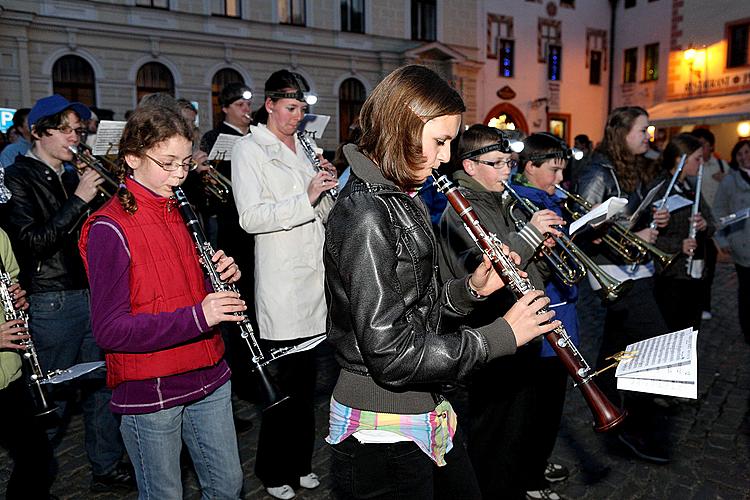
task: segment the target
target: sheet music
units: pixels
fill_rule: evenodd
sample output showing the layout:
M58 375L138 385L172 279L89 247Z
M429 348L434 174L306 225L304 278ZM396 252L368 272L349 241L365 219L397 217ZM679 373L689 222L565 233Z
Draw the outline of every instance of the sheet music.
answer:
M642 213L646 208L651 206L655 198L657 193L661 187L666 181L662 181L649 191L633 214L630 216L628 229L631 229Z
M92 154L96 156L111 155L116 155L119 150L119 144L126 122L124 121L113 121L105 120L100 122L97 131L96 140L92 149Z
M326 115L306 114L305 116L298 126L298 131L303 131L314 139L320 139L322 136L330 120L330 116Z
M228 134L219 134L209 154L208 159L209 161L216 160L231 161L232 149L236 142L243 136Z
M41 382L43 384L56 384L71 380L93 371L99 368L105 367L105 361L98 361L96 362L79 363L65 370L59 370L59 372L53 375L48 379Z
M633 358L621 360L616 373L618 389L691 398L697 398L697 331L689 328L683 330L652 338L627 346L627 351L636 353Z
M629 201L625 198L611 197L603 203L589 211L586 215L571 223L569 232L571 236L588 223L594 226L610 219L622 211Z
M684 207L693 205L693 201L682 196L678 194L675 194L668 197L665 207L670 213L676 210L680 209Z
M750 217L750 207L739 210L739 211L720 218L719 221L719 225L717 229L722 229L733 224L741 221Z

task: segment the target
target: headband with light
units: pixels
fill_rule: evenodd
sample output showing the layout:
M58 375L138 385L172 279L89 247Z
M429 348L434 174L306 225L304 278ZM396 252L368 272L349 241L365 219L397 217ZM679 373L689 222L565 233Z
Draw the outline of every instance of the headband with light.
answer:
M298 90L291 92L285 92L277 91L279 92L269 91L265 92L265 98L278 99L288 98L295 99L301 102L304 102L309 105L315 105L318 99L316 95L310 92L304 92L300 90Z
M520 141L504 138L497 142L465 153L460 156L460 160L463 160L477 157L489 152L498 151L505 153L512 153L510 152L520 153L524 148L524 143Z

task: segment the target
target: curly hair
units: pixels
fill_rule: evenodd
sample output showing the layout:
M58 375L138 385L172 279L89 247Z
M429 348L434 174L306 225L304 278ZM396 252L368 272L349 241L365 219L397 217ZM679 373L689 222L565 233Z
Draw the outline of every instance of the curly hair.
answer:
M635 167L637 157L628 148L626 138L638 117L642 116L649 117L646 110L637 106L627 106L614 109L608 117L603 139L596 151L607 157L613 164L619 183L626 192L633 192L638 185L639 177L638 171Z
M143 157L145 151L175 136L181 136L192 142L193 138L193 128L176 108L161 106L156 104L137 108L129 118L124 129L119 145L118 157L113 172L118 177L119 185L117 195L121 205L128 214L134 214L137 210L137 205L134 195L125 186L125 178L132 173L132 169L125 160L126 155Z
M383 176L404 190L418 189L420 181L416 173L420 165L424 160L422 148L422 133L425 123L432 119L447 115L459 115L465 111L465 106L458 92L454 89L434 71L419 65L408 65L395 70L379 83L365 101L360 113L360 124L362 135L359 141L359 149L379 167Z

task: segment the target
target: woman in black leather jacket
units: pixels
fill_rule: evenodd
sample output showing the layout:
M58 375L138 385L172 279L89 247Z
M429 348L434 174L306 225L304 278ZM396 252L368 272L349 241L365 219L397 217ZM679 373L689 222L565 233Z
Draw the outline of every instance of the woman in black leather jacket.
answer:
M324 251L328 305L328 335L342 369L332 397L328 442L332 444L335 486L342 498L479 498L476 481L461 440L455 439L456 417L450 405L440 394L440 383L453 383L483 363L508 353L558 324L547 314L535 315L547 299L536 300L542 293L533 291L491 325L477 328L460 327L460 319L485 297L503 286L486 259L471 276L439 284L437 277L437 247L428 215L416 192L439 164L450 158L450 144L459 131L464 105L459 95L435 73L421 66L406 66L391 73L376 87L363 106L360 118L362 137L358 146L348 144L344 150L353 172L329 217Z

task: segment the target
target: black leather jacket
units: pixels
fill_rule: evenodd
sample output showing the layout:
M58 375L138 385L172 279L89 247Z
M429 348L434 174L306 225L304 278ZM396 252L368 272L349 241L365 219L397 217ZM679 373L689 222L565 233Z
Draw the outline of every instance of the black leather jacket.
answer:
M466 278L447 281L442 288L437 279L437 247L429 217L419 198L405 193L383 177L378 168L351 145L347 145L344 152L352 168L352 175L329 216L324 253L326 269L326 294L328 302L328 338L335 346L337 359L342 369L333 397L342 404L361 409L394 413L422 413L434 409L439 383L452 383L464 377L476 366L496 357L515 352L515 339L509 325L501 318L490 325L474 328L459 326L458 320L472 310L479 301L470 295Z
M9 235L20 266L19 281L29 294L43 292L83 289L89 287L77 245L81 225L89 213L91 206L73 194L79 182L77 172L67 169L60 178L55 171L45 164L27 156L18 156L14 165L5 170L5 185L12 193L12 197L2 210L2 224Z

